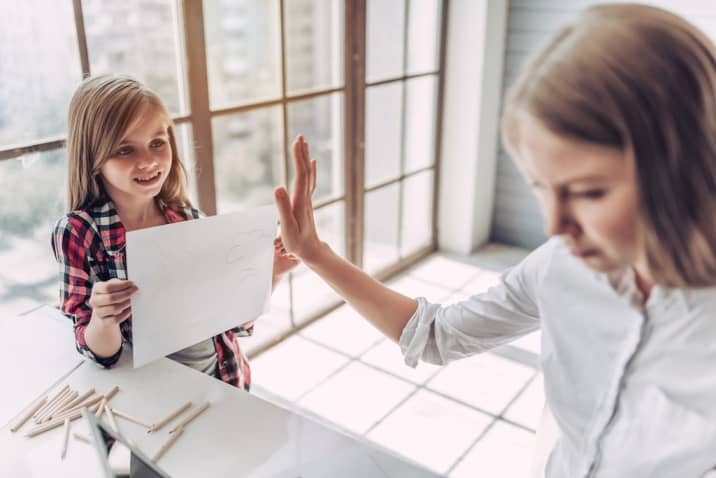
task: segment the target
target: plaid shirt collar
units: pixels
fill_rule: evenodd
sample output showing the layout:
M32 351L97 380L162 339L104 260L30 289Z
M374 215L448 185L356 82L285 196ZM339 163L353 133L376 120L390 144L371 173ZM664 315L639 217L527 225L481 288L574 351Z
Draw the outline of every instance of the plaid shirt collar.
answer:
M108 199L103 202L98 203L87 210L97 228L103 246L105 250L109 255L114 256L123 250L126 245L126 230L120 219L112 199ZM174 223L184 221L192 216L188 208L176 207L172 207L168 205L161 199L157 198L157 203L168 223Z

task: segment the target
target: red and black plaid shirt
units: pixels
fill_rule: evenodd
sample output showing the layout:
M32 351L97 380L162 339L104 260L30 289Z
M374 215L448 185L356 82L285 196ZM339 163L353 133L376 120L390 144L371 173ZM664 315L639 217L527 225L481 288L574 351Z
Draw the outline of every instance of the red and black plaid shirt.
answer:
M132 331L131 318L119 324L124 343L116 355L106 358L98 357L90 350L85 341L85 330L90 321L92 311L88 304L93 284L99 281L106 281L113 278L127 279L127 266L125 254L125 231L113 203L109 200L101 204L69 213L57 221L52 238L52 247L61 271L60 301L63 313L73 320L77 351L104 367L109 368L117 363L125 343L132 344ZM212 338L218 361L216 376L227 383L248 390L250 385L250 368L247 360L241 351L237 337L252 335L252 326L248 328L236 327ZM159 205L168 223L200 218L200 212L193 208L168 206L160 201Z

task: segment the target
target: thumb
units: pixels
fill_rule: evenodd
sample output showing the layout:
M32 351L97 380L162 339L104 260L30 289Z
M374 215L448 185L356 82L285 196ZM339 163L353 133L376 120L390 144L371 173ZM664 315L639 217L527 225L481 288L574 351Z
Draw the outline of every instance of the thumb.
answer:
M288 194L284 187L278 187L274 192L275 202L279 213L281 232L281 236L285 238L289 230L296 231L298 227L292 212L290 201Z

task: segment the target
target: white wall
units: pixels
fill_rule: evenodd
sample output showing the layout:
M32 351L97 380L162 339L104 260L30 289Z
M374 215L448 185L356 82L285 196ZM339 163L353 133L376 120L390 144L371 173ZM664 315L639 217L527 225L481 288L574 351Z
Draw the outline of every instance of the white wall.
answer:
M508 0L452 0L449 7L448 34L446 45L445 86L444 94L438 222L438 245L441 250L463 254L468 254L489 240L493 207L499 132L499 115L502 96L502 84L508 4Z

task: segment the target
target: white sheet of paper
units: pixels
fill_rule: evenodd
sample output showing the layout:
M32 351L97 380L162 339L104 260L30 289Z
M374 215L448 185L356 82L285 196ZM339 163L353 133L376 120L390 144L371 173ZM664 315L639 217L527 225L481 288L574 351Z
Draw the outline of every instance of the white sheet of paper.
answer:
M126 247L128 276L140 289L132 299L133 356L134 367L138 367L245 323L268 311L271 289L273 258L273 240L276 234L278 216L273 205L243 211L134 231L126 233Z

